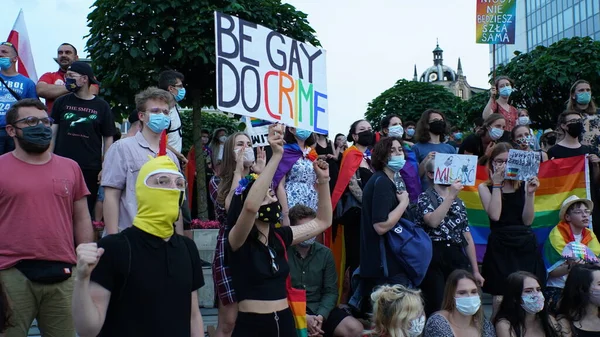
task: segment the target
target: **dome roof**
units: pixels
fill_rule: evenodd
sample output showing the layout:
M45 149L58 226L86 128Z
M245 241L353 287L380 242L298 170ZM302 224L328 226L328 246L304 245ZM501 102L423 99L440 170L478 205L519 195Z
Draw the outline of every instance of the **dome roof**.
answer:
M420 82L426 82L447 81L456 81L458 77L456 72L451 67L441 64L437 64L439 65L434 65L425 70L422 74L420 78Z

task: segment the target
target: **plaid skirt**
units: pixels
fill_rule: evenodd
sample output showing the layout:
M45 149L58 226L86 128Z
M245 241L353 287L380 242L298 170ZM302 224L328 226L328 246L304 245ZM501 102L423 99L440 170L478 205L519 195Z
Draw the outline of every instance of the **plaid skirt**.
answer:
M225 221L221 221L225 217L218 217L226 212L219 205L216 205L215 208L217 216L221 225L218 235L216 248L212 266L213 276L215 291L221 303L226 306L227 305L237 302L231 276L231 272L225 261L225 229L226 231Z

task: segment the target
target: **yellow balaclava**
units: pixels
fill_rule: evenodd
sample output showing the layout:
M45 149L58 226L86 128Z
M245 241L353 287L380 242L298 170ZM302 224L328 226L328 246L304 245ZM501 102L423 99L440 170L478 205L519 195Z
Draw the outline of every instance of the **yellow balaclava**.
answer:
M150 160L141 167L136 182L137 212L136 216L133 221L134 226L150 234L164 239L173 235L174 231L173 225L177 220L179 215L181 198L183 191L176 189L157 188L149 187L147 181L150 176L159 173L170 173L182 176L174 162L167 156L159 156Z

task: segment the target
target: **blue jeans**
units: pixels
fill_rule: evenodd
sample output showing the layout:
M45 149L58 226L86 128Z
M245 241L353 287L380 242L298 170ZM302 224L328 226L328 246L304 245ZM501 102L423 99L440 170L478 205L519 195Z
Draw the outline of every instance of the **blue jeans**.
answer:
M4 126L0 127L0 155L10 152L14 150L14 142L12 138L13 137L8 136Z

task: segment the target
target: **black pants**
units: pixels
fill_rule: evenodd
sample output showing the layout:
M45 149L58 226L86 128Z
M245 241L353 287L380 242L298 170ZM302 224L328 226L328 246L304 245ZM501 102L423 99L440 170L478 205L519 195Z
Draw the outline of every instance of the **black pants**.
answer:
M82 169L83 176L87 187L90 192L90 194L87 199L88 204L88 208L90 212L92 219L94 218L94 210L97 199L99 186L98 181L98 176L101 170Z
M425 302L425 310L427 317L435 312L440 310L443 301L445 284L448 277L454 270L459 269L470 270L470 263L461 245L448 243L450 241L432 241L433 255L425 277L420 286Z
M292 337L296 336L295 324L291 310L289 308L281 311L269 314L260 314L254 313L238 312L234 330L231 337Z

